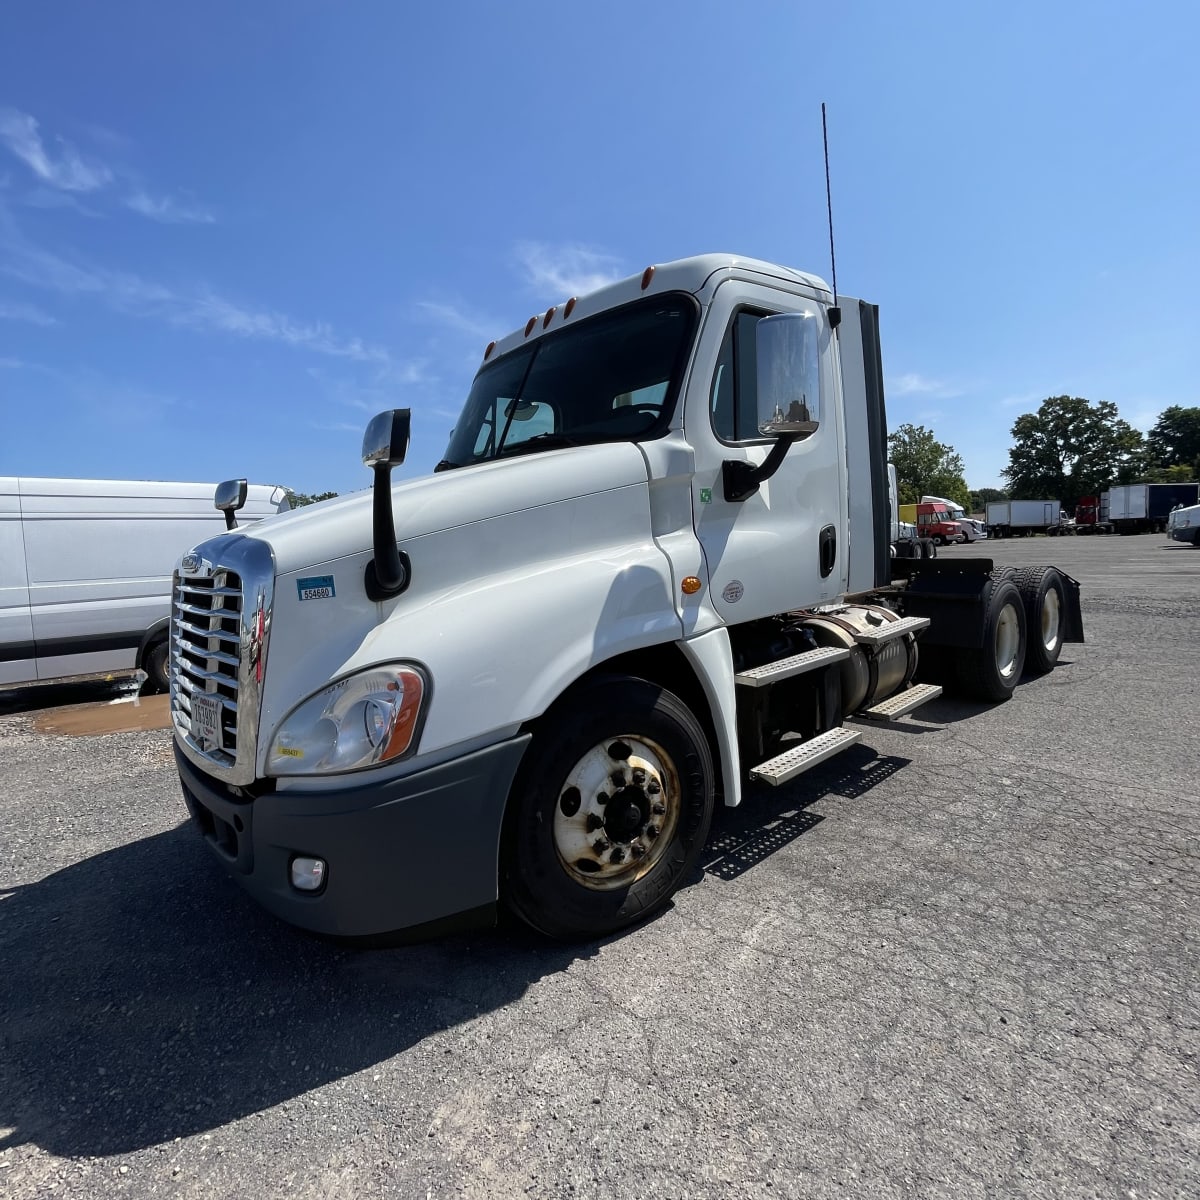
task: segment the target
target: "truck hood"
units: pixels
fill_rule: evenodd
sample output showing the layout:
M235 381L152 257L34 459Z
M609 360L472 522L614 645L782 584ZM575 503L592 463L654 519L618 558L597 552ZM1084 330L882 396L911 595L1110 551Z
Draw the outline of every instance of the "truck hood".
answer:
M402 549L406 540L498 516L647 481L647 463L636 444L620 442L539 452L443 472L399 483L392 487L392 502L398 542ZM244 536L266 542L273 551L277 573L283 575L372 549L372 493L369 489L265 520L244 531Z

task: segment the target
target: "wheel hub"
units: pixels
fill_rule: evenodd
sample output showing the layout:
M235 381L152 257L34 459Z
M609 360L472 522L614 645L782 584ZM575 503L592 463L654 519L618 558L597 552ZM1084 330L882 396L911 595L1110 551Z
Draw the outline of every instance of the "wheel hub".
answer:
M564 780L554 814L553 837L560 861L573 880L596 890L628 885L644 874L662 857L678 822L680 787L674 766L663 749L647 739L628 736L599 744L585 754Z

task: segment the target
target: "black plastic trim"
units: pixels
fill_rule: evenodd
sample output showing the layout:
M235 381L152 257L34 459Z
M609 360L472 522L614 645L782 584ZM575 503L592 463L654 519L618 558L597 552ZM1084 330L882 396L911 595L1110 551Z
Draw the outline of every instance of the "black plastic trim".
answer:
M136 631L98 635L79 635L71 637L19 642L0 645L0 662L12 661L35 657L44 658L87 653L97 653L123 649L138 648L142 645L143 631Z
M885 586L892 577L892 561L890 555L891 528L889 483L887 465L887 425L878 313L878 306L860 300L859 311L866 392L866 409L874 533L874 575L876 586Z

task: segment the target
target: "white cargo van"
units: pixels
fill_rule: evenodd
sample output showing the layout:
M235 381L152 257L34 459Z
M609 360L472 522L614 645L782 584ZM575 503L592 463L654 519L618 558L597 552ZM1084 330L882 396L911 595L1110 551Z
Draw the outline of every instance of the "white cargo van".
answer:
M215 484L0 477L0 687L143 668L158 687L167 686L167 645L172 571L180 553L196 543L225 531L226 517L214 508ZM290 510L290 491L281 487L250 484L240 518L243 523Z

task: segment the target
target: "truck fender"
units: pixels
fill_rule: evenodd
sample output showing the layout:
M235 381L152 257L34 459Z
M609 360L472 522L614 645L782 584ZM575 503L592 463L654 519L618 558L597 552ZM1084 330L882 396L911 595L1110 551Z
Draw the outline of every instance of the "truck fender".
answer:
M737 807L742 801L740 759L737 740L736 703L732 650L727 629L721 627L680 643L681 647L701 686L708 703L717 741L722 772L722 782L726 807Z

